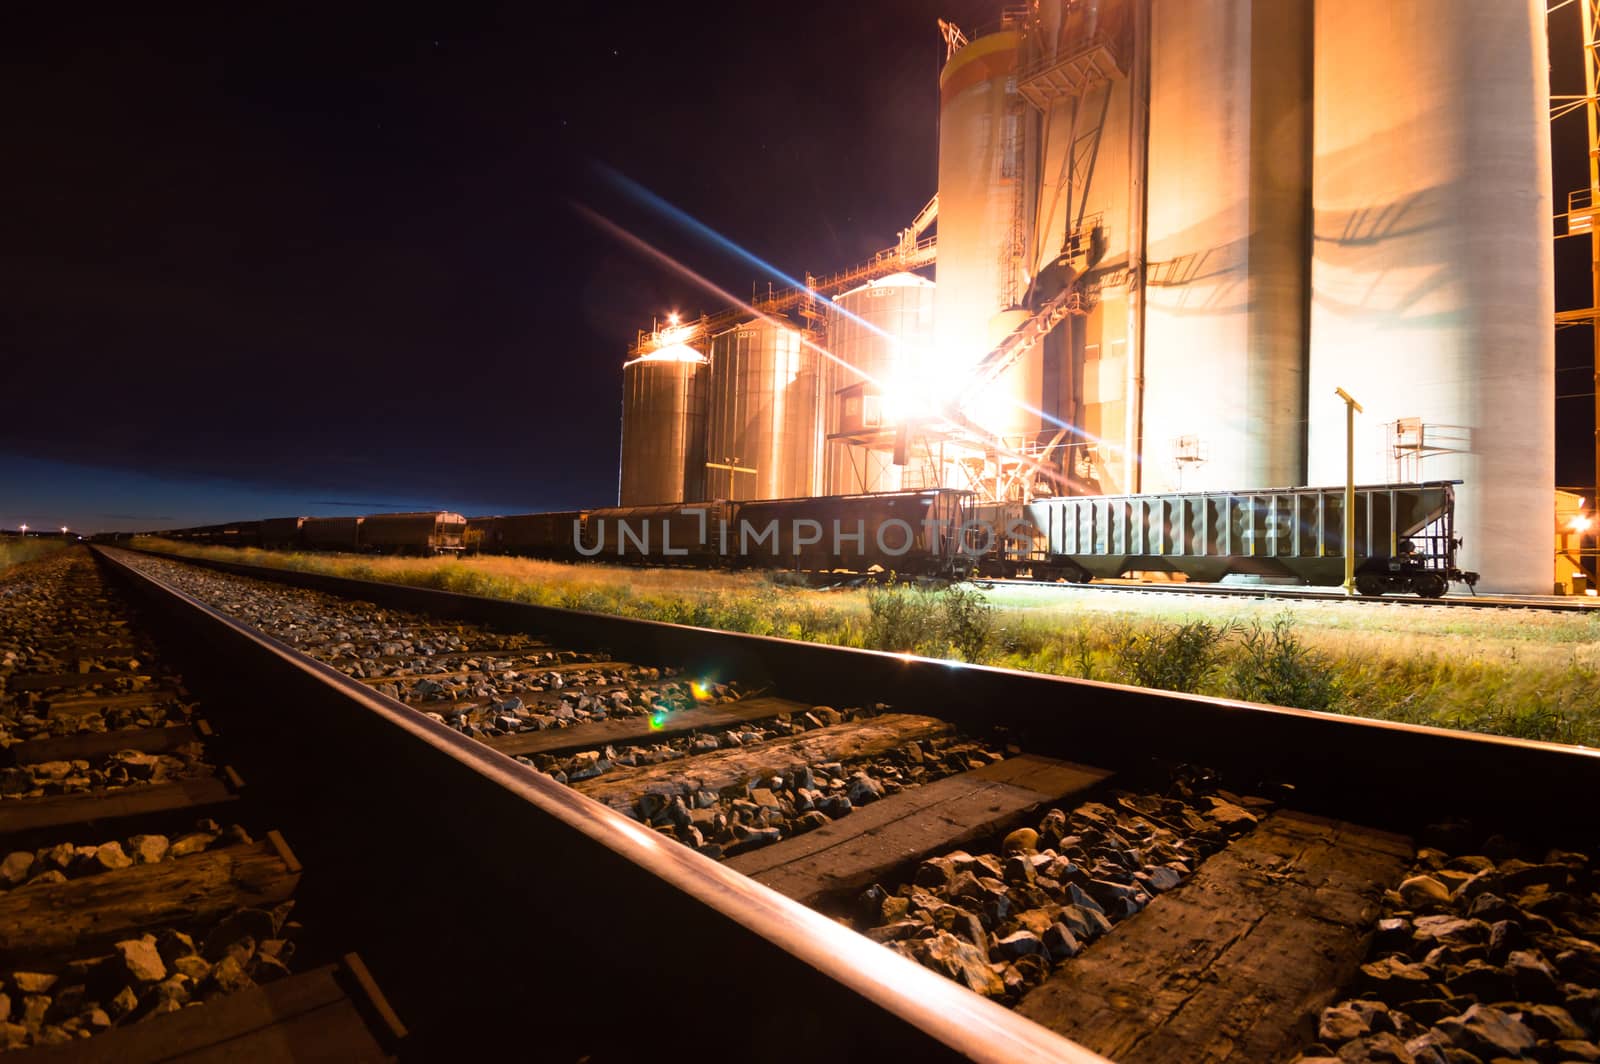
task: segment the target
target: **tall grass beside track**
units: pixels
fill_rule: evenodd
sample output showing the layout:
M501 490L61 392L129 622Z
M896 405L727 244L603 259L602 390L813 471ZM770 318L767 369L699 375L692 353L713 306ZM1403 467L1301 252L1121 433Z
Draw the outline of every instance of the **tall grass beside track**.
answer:
M54 553L67 545L65 540L25 538L7 538L0 539L0 573L13 566L37 559Z
M145 545L176 553L427 587L545 605L847 646L908 652L1051 674L1103 680L1532 739L1600 746L1600 618L1587 615L1458 609L1343 602L1159 598L1153 602L1083 590L1003 587L986 592L965 584L941 590L902 584L824 592L790 585L782 573L741 573L577 565L516 558L399 558L269 552L152 541Z

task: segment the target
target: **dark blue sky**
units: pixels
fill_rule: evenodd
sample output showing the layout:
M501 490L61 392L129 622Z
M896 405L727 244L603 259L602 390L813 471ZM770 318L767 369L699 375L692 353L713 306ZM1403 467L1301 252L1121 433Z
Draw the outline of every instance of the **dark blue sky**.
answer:
M823 0L803 7L568 5L317 5L248 15L218 7L36 7L10 17L0 48L0 113L6 133L0 177L0 356L7 399L0 425L0 523L66 523L86 529L221 520L281 512L337 512L345 500L510 511L608 503L615 500L621 361L635 330L669 309L718 309L713 300L600 233L570 207L583 202L738 292L757 279L748 264L690 240L602 182L596 162L628 175L791 273L845 266L890 243L935 188L937 15L973 22L997 16L999 3Z
M598 163L641 183L792 274L843 267L888 244L935 188L937 16L969 26L996 18L1002 4L983 0L822 0L804 5L280 5L243 14L226 5L35 5L10 13L0 43L0 387L0 522L100 528L199 523L278 513L339 513L370 503L508 512L603 504L615 500L621 360L635 330L670 308L719 310L717 302L605 236L571 208L575 201L602 213L738 293L760 279L748 264L687 237L604 183ZM1590 483L1590 403L1580 398L1559 401L1560 483ZM1553 16L1556 91L1581 92L1576 4ZM1586 180L1581 116L1558 125L1556 199ZM1560 241L1561 306L1587 303L1587 247ZM1562 334L1560 365L1588 365L1587 331ZM1561 393L1588 391L1583 370L1561 373Z

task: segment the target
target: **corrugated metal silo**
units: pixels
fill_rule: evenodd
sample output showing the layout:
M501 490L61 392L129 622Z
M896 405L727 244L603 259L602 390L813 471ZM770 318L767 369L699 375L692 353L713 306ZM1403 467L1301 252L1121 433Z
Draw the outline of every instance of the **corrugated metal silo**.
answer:
M1304 476L1306 232L1310 113L1310 5L1299 0L1155 0L1152 11L1148 157L1142 476L1143 491L1282 487L1299 483Z
M828 351L839 361L822 360L828 434L839 432L844 389L863 383L867 391L880 397L880 410L888 422L894 422L902 396L921 388L933 335L935 285L930 281L913 273L897 273L860 286L835 298L827 316ZM901 467L893 465L891 453L833 443L828 446L824 490L833 495L901 489Z
M1463 566L1480 572L1487 590L1549 593L1552 569L1549 527L1554 504L1554 351L1546 4L1541 0L1460 3L1456 0L1318 0L1315 21L1316 85L1309 452L1312 483L1338 483L1345 475L1345 411L1333 388L1349 390L1367 410L1357 418L1357 482L1459 478L1456 525Z
M1032 189L1024 179L1027 121L1015 84L1021 33L1007 29L970 40L948 60L940 74L939 203L939 251L936 272L936 334L931 372L950 387L959 386L971 368L1016 323L1008 312L1021 301L1025 284L1023 255ZM1033 407L1039 406L1038 351L1023 365L1016 366L968 407L978 421L1005 436L1036 433L1040 419L1009 401L1015 396Z
M716 335L711 342L711 380L706 435L707 493L718 499L765 499L819 495L822 463L822 405L818 354L798 331L762 318Z
M625 506L694 501L704 498L706 396L709 373L707 357L687 345L677 344L649 352L625 363L619 503Z

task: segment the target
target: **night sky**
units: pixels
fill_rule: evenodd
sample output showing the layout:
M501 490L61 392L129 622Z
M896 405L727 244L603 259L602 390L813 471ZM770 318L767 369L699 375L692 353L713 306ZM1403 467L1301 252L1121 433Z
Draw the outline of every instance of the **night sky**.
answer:
M605 235L574 204L603 215L736 293L765 280L750 263L675 228L608 176L625 175L792 275L847 266L888 245L935 189L938 15L969 28L997 17L1001 4L976 0L825 0L803 5L599 5L280 6L259 14L200 7L35 5L10 15L0 46L0 395L0 527L146 528L295 513L354 513L439 505L478 514L599 505L615 501L621 365L628 343L657 314L722 309L716 298ZM1589 403L1561 399L1561 483L1589 482ZM1576 4L1552 17L1557 92L1581 92ZM1557 197L1585 181L1581 116L1558 124ZM1560 241L1563 307L1587 302L1587 243ZM1563 336L1560 365L1588 365L1587 331ZM1586 374L1559 373L1560 393L1588 392Z

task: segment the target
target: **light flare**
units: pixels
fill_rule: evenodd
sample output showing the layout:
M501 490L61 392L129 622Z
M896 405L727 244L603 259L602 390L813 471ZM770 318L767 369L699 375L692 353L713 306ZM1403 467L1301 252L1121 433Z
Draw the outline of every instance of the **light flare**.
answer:
M865 381L883 389L883 382L860 368L845 361L812 340L786 320L764 313L747 301L739 298L659 249L631 233L604 216L582 204L573 202L573 208L611 236L656 261L703 288L720 299L749 313L751 317L797 333L801 338L801 343ZM679 328L693 329L691 324Z
M906 420L950 420L945 412L959 411L958 399L966 392L964 381L945 344L931 355L925 352L915 384L882 381L811 340L787 320L765 313L589 207L574 201L572 206L602 230L755 318L799 333L803 344L877 389L894 424ZM675 224L796 289L809 290L803 281L791 276L624 175L602 165L601 172L612 184ZM1078 439L1126 453L1124 445L1103 438L1007 395L995 397ZM823 295L813 293L820 302L874 333L898 344L901 339L854 314ZM1035 467L1035 471L1062 485L1067 479L1039 464L1036 460L1000 446L997 453ZM992 401L985 418L966 416L966 421L994 434L984 420L994 421ZM1128 457L1137 464L1143 460L1136 452ZM693 330L693 324L676 327L682 330ZM962 367L969 371L976 363Z

